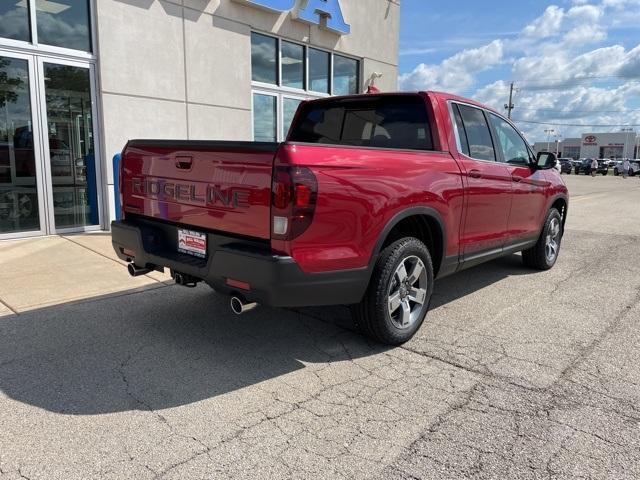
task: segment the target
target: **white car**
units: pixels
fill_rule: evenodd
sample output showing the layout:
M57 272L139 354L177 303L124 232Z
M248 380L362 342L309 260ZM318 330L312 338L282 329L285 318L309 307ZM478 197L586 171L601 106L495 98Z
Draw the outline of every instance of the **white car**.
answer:
M629 173L628 171L629 176L634 176L640 173L640 159L629 160ZM623 161L618 161L613 170L614 175L617 176L623 174Z

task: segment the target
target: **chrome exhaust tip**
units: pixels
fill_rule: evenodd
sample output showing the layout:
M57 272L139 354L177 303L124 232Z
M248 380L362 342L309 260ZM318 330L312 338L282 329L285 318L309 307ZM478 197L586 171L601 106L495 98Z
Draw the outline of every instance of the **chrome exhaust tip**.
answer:
M230 305L232 310L236 315L240 315L254 309L259 305L255 302L247 302L243 299L236 296L232 296L230 300Z
M145 275L151 272L153 270L138 266L133 263L129 263L127 267L127 269L129 273L132 277L136 277L138 276Z

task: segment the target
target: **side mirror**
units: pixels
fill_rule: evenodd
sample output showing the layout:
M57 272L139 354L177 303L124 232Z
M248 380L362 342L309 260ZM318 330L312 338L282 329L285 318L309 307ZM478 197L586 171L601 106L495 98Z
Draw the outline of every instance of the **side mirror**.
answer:
M536 167L538 169L551 169L555 167L557 161L556 154L549 152L540 152L537 154Z

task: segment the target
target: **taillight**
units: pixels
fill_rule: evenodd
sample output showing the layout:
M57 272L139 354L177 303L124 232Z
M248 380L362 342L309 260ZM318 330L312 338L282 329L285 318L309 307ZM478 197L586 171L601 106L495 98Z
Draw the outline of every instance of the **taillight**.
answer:
M312 221L317 199L317 181L315 176L309 168L294 166L275 166L272 189L272 238L282 240L291 240L299 236L308 228Z

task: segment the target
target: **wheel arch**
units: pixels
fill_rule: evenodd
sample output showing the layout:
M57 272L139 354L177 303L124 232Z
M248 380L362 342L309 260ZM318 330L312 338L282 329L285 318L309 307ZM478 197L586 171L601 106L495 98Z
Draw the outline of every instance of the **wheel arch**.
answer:
M564 195L557 195L552 198L550 209L555 207L559 212L561 216L563 229L563 231L566 221L568 209L568 198Z
M438 274L444 261L447 242L444 222L439 212L431 207L412 207L398 213L393 217L388 222L380 234L375 246L370 262L371 269L375 264L381 251L388 245L405 236L413 236L424 242L432 257L434 272L434 278Z

